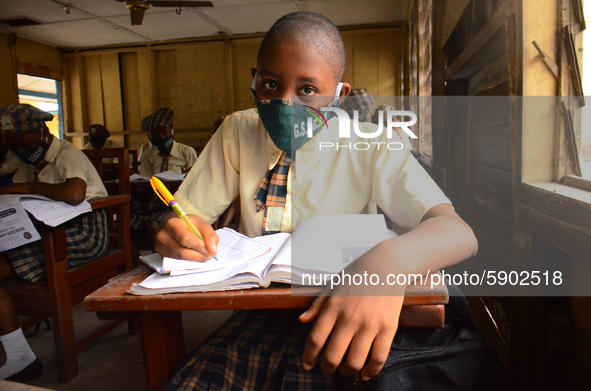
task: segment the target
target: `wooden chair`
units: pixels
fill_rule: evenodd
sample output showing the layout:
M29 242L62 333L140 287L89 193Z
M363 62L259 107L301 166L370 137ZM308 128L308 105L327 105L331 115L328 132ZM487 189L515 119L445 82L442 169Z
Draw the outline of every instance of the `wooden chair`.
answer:
M130 157L131 163L131 173L139 173L139 164L138 153L137 149L132 149L134 150L129 150Z
M131 268L131 264L129 195L103 197L90 202L93 210L105 209L109 218L109 250L104 256L68 270L66 258L67 254L65 229L63 225L54 228L43 225L39 229L43 240L46 260L47 280L33 283L16 277L5 280L3 284L13 299L18 315L34 316L32 324L48 317L53 318L53 328L56 351L56 359L60 381L67 381L75 377L79 371L77 357L77 353L126 320L112 321L102 325L88 335L76 340L71 306L81 303L85 297L107 283L110 279ZM134 332L132 324L129 331ZM117 223L113 223L115 214Z
M129 174L130 160L129 151L125 148L114 148L110 149L82 150L92 163L106 187L109 194L130 195L130 172ZM102 162L106 158L117 158L119 162L115 164Z

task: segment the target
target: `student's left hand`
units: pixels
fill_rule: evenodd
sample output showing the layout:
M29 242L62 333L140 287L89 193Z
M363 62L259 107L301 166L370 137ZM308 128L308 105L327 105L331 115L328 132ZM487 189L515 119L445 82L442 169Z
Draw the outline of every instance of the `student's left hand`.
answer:
M383 249L378 245L347 267L344 271L352 276L356 273L362 275L366 271L368 277L377 273L380 277L379 285L339 285L332 289L329 285L304 314L300 315L300 321L307 323L316 320L305 346L303 358L304 368L309 370L315 365L322 347L327 346L322 356L321 369L324 374L332 374L339 366L342 374L352 376L360 372L362 379L367 380L380 372L387 358L397 327L404 296L406 285L381 285L393 270L386 270L385 262L371 262L372 258L383 256ZM346 360L340 365L348 348L349 350ZM332 332L330 341L326 341Z
M28 183L15 183L0 189L0 195L9 194L31 194L30 184Z

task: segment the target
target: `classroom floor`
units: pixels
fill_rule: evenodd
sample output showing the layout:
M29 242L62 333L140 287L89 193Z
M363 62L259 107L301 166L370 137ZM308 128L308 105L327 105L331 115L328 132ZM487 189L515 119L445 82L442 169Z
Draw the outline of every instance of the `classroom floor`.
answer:
M66 383L59 383L55 361L53 332L47 330L44 323L36 334L28 338L31 348L44 364L43 377L27 383L34 386L61 391L105 391L124 391L145 390L142 356L139 335L129 336L126 324L121 325L81 352L78 356L80 372L78 376ZM186 351L190 351L229 317L232 311L200 311L198 312L184 312L183 317ZM81 335L97 326L99 321L96 315L85 311L82 303L74 308L74 321L77 335ZM0 366L5 362L5 355L0 346ZM25 330L25 335L32 333L35 329Z

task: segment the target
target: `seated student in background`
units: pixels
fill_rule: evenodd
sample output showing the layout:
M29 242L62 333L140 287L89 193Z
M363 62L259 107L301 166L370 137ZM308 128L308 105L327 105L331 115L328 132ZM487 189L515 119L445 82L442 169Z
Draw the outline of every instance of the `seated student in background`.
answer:
M353 120L355 111L356 109L358 116L358 122L371 122L371 114L375 107L375 102L366 88L359 88L357 89L352 89L351 92L343 101L339 106L348 113L350 119Z
M314 13L299 12L285 15L273 25L262 41L257 58L257 69L253 69L253 92L257 108L233 113L226 118L175 195L176 199L204 236L204 243L191 233L181 219L169 212L156 236L156 249L161 255L196 261L204 261L217 253L218 236L210 226L238 195L241 200L240 231L250 237L290 231L314 216L358 213L373 199L390 218L413 232L380 243L346 267L347 274L379 274L384 282L388 274L426 273L462 261L476 253L477 243L472 230L454 211L449 200L407 150L394 151L384 148L353 153L348 149L318 149L320 142L364 142L351 130L351 140L339 139L338 120L334 115L325 126L316 126L314 138L302 137L291 144L291 115L297 115L305 124L312 112L293 100L317 107L336 104L350 92L350 84L341 83L345 66L345 46L339 31L329 19ZM214 389L226 390L293 389L321 390L334 388L332 375L337 369L344 375L359 375L365 380L378 374L388 354L397 326L406 286L337 286L315 301L307 311L277 310L235 311L231 318L182 361L171 376L167 390ZM361 123L364 132L376 132L375 124Z
M168 108L160 108L152 114L142 119L142 131L146 132L152 146L144 151L141 155L140 176L150 177L156 174L170 170L179 173L187 173L197 160L197 153L192 147L174 141L173 118L173 111ZM154 236L159 222L168 211L166 207L150 188L146 191L142 189L133 194L131 206L131 228L140 232L146 232L151 240Z
M143 155L148 149L152 147L151 141L150 143L149 141L141 145L138 155L138 161L141 165L141 159Z
M75 205L92 198L107 196L107 192L98 174L92 164L80 150L67 141L58 139L51 135L45 123L52 120L53 115L26 104L15 104L0 109L0 130L7 145L11 152L6 159L18 159L11 163L17 165L18 169L13 178L13 185L0 189L0 194L39 194L55 200ZM41 376L42 365L31 350L22 333L11 297L0 284L0 340L6 352L7 362L0 369L0 379L17 380L30 379ZM104 211L84 214L65 223L66 241L68 253L67 260L68 266L74 266L98 258L108 250L107 218ZM11 276L17 276L33 282L46 277L45 258L42 240L0 254L0 282Z
M120 144L114 141L109 139L111 133L102 125L98 124L90 125L89 136L89 143L84 145L84 149L100 149L121 148ZM103 161L105 163L117 163L117 158L104 158Z
M152 114L144 118L141 125L142 131L146 132L150 141L153 146L145 150L141 155L141 163L140 174L145 177L150 177L155 174L170 170L179 173L184 173L188 172L197 160L197 153L193 148L187 145L174 141L173 118L173 110L166 108L160 108Z
M114 141L109 139L111 133L102 125L98 124L90 125L89 136L89 143L84 145L84 149L102 149L117 148L121 148L121 145Z

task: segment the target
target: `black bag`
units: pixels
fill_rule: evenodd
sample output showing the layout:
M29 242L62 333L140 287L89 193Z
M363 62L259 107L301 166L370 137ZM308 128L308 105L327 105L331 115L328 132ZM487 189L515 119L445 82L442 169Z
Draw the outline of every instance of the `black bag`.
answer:
M448 286L450 296L447 308L460 318L446 323L443 328L434 330L410 329L399 329L396 334L387 360L381 372L375 377L364 383L358 383L354 378L337 376L336 390L380 391L393 390L398 391L419 390L519 390L515 382L482 337L478 329L467 301L458 288L454 286Z

